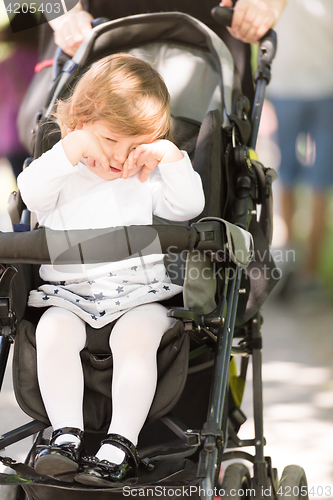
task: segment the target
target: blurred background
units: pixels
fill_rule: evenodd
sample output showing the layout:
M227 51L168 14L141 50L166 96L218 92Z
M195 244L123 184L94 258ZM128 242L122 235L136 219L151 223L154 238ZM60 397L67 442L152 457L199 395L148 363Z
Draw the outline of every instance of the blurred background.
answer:
M263 307L263 332L264 426L267 443L266 452L281 475L285 465L296 464L304 467L307 475L310 499L333 499L333 235L333 44L333 0L289 0L287 7L276 27L278 34L278 54L272 66L272 80L269 86L261 122L257 151L260 160L265 166L274 168L280 177L274 182L274 231L272 251L281 275L280 281ZM10 117L11 137L0 126L0 231L12 231L7 209L9 194L16 189L16 179L23 160L28 154L18 142L17 130L13 130L18 109L34 70L37 59L36 29L25 31L25 43L8 31L8 18L0 1L0 116L6 112ZM18 406L13 393L9 363L3 389L0 395L0 434L29 421ZM253 431L250 366L243 407L248 419L242 428L241 437L252 438ZM23 461L32 442L29 438L8 448L1 453ZM4 97L9 85L12 91L12 108L8 111L9 98Z

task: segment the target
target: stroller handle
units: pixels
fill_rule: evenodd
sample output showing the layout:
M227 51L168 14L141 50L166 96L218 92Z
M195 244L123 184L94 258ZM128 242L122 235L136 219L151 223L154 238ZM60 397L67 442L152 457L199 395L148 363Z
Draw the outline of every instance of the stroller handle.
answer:
M233 8L217 6L211 9L211 14L214 19L218 22L224 26L226 26L231 27L233 14Z
M269 29L263 37L259 41L258 59L257 60L258 68L254 78L256 85L256 89L252 111L251 120L251 125L252 129L251 136L248 146L255 150L258 134L261 114L265 96L265 89L271 78L271 72L270 74L271 64L276 54L277 42L277 36L275 30ZM212 17L218 22L225 26L231 26L234 9L226 7L216 6L211 11Z

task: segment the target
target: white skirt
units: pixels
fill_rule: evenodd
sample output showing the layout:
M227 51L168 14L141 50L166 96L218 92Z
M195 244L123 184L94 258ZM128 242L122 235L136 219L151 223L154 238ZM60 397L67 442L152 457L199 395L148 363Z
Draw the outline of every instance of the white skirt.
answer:
M167 274L163 263L158 262L118 270L106 276L99 276L86 281L66 281L47 283L43 284L36 290L31 291L29 296L28 305L34 307L58 306L69 310L76 314L94 328L100 328L116 319L132 308L142 304L160 301L171 297L179 293L183 288L171 282Z

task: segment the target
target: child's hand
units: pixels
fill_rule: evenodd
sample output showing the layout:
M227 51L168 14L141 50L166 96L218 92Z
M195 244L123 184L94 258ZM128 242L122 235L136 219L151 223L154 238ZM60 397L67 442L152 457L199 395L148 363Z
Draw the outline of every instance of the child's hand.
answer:
M158 165L158 164L169 163L181 160L183 155L179 149L171 142L167 140L159 140L149 144L143 144L139 146L133 151L129 155L124 165L123 170L122 177L125 178L136 175L141 170L140 181L145 182L151 173Z
M100 141L96 135L86 130L77 130L73 131L68 131L67 135L62 142L65 153L68 159L74 167L83 158L87 166L93 168L102 165L105 170L109 171L109 162L102 148Z

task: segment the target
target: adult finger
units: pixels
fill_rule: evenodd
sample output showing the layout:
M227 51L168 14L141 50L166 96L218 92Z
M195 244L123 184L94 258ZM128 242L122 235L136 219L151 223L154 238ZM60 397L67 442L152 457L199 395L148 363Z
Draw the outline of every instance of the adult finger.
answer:
M92 29L92 25L93 17L92 15L85 11L80 11L76 16L77 30L84 38L89 34Z
M73 35L68 31L64 32L55 32L54 37L55 42L57 46L58 46L68 55L72 57L76 52L80 46L82 42L83 38L78 41L74 38L74 35Z
M231 29L237 32L241 29L241 27L245 21L245 17L247 14L248 6L245 4L239 3L239 4L235 6L232 21Z
M232 8L233 7L233 3L232 0L222 0L219 5L223 7L228 7Z
M267 32L269 29L273 27L276 21L274 14L272 11L268 11L257 28L257 30L255 36L256 36L258 40L264 36Z

